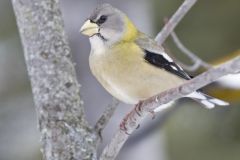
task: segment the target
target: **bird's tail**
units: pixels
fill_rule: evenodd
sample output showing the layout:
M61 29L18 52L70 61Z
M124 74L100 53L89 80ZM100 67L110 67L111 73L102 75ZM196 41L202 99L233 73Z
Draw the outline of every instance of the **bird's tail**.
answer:
M216 105L221 106L225 106L229 105L229 103L224 101L210 96L198 91L197 91L195 92L194 92L190 94L187 96L186 97L192 98L194 100L202 104L207 108L211 109L215 107Z

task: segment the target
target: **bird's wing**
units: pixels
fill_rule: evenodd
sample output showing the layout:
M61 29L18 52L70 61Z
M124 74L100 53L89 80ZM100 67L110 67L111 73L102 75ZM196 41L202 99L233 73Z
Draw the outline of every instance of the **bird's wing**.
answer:
M174 74L182 78L187 80L191 79L190 77L180 66L173 62L172 58L166 53L162 47L157 45L156 41L148 37L143 34L141 34L137 40L136 38L136 43L144 52L145 53L144 58L147 62L153 65L162 69L164 69L172 74Z

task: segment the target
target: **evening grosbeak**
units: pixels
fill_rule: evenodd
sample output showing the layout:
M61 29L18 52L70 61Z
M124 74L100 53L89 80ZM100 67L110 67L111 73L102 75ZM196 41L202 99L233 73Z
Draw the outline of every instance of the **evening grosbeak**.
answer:
M161 46L157 45L156 41L150 38L146 35L138 30L129 18L121 11L108 4L102 4L95 9L87 21L83 25L79 31L83 34L89 36L91 46L91 50L89 58L90 68L93 74L103 87L113 96L123 102L130 104L136 104L140 101L142 101L164 91L178 86L191 79L189 75L178 65L170 58ZM186 96L191 98L199 102L208 108L212 108L216 105L224 106L229 104L228 103L204 94L199 91L196 91Z

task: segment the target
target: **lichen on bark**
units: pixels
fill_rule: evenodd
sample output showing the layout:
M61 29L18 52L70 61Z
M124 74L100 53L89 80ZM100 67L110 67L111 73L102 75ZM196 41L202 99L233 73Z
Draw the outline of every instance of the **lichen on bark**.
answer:
M79 95L80 90L80 86L77 81L76 74L71 58L71 53L64 30L62 16L61 14L58 0L12 0L12 2L22 42L27 68L31 83L39 124L39 129L41 133L42 151L45 160L65 160L96 159L96 154L97 136L94 130L88 124L84 116L83 103Z

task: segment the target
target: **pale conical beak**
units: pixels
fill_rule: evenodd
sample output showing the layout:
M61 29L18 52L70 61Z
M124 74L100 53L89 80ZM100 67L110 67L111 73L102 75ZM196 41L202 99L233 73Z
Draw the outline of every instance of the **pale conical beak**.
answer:
M81 33L88 36L93 36L93 35L98 33L99 31L99 26L97 24L93 23L89 20L87 20L83 25L80 30Z

